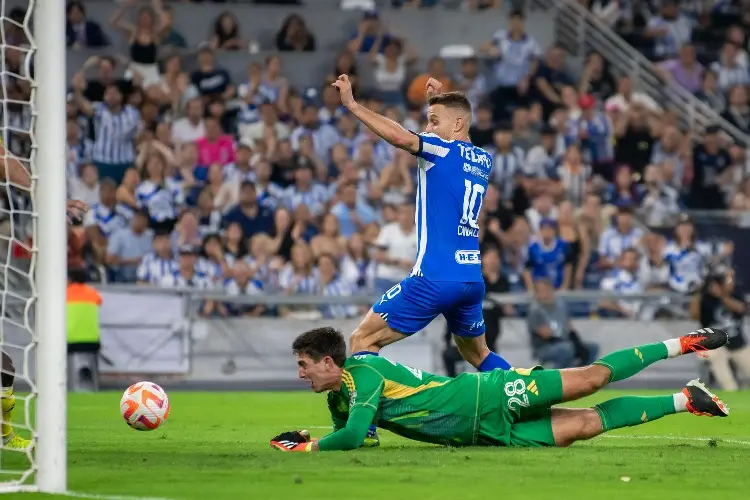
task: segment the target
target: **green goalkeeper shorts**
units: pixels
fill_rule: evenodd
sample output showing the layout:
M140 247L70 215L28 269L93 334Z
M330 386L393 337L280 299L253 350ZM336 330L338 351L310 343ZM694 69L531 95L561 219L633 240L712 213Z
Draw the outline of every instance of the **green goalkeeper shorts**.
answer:
M554 405L562 402L562 382L559 370L546 370L542 367L538 366L530 369L514 368L505 372L503 390L506 416L510 421L510 437L508 445L514 447L530 447L551 446L555 445L552 429L550 408Z

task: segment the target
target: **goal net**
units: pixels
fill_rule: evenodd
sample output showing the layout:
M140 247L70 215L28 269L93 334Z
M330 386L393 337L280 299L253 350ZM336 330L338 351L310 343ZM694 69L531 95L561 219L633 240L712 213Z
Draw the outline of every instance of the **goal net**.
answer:
M66 236L65 209L65 10L64 1L0 0L0 41L2 60L0 67L0 137L3 141L0 186L0 344L2 350L2 446L0 450L0 492L21 491L63 491L66 485L65 442L65 278ZM27 439L31 441L29 447L17 446ZM49 167L42 172L40 165Z

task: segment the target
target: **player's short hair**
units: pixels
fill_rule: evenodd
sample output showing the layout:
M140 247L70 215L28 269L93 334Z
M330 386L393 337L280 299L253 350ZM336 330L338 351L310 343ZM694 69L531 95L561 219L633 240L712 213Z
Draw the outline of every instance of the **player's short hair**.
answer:
M429 106L440 104L448 108L457 109L469 114L471 113L471 105L468 98L464 92L454 91L440 94L433 96L429 99Z
M307 355L317 363L326 356L331 357L337 366L343 367L346 357L346 343L344 337L341 332L331 327L322 327L310 330L298 336L294 341L292 345L292 350L295 355Z

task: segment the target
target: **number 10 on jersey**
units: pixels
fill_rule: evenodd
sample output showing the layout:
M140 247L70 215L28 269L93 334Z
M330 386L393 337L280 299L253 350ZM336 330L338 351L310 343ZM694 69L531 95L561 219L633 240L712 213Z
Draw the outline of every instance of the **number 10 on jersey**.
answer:
M478 219L483 199L483 195L485 191L485 187L480 184L474 184L469 180L465 178L465 190L463 204L463 213L460 224L464 225L468 224L473 228L478 229ZM477 198L479 198L479 203L477 204ZM476 210L474 210L476 204Z

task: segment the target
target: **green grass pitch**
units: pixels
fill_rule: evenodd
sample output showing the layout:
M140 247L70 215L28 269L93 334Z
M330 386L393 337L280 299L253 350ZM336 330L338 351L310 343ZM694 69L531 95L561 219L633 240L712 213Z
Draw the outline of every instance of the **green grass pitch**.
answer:
M285 454L268 448L268 439L280 431L308 428L315 437L327 433L329 423L324 396L307 393L200 393L170 392L172 411L168 424L153 432L137 432L127 427L117 412L120 393L79 394L69 396L69 489L80 493L178 499L331 499L354 500L381 499L449 499L453 500L490 499L688 499L693 498L750 499L750 392L723 394L733 413L725 419L679 415L617 432L565 449L444 448L407 441L381 430L381 448L348 452L309 454ZM3 453L3 470L23 466L17 454ZM608 391L582 402L586 405L624 393L620 391ZM53 498L35 494L12 494L3 498Z

